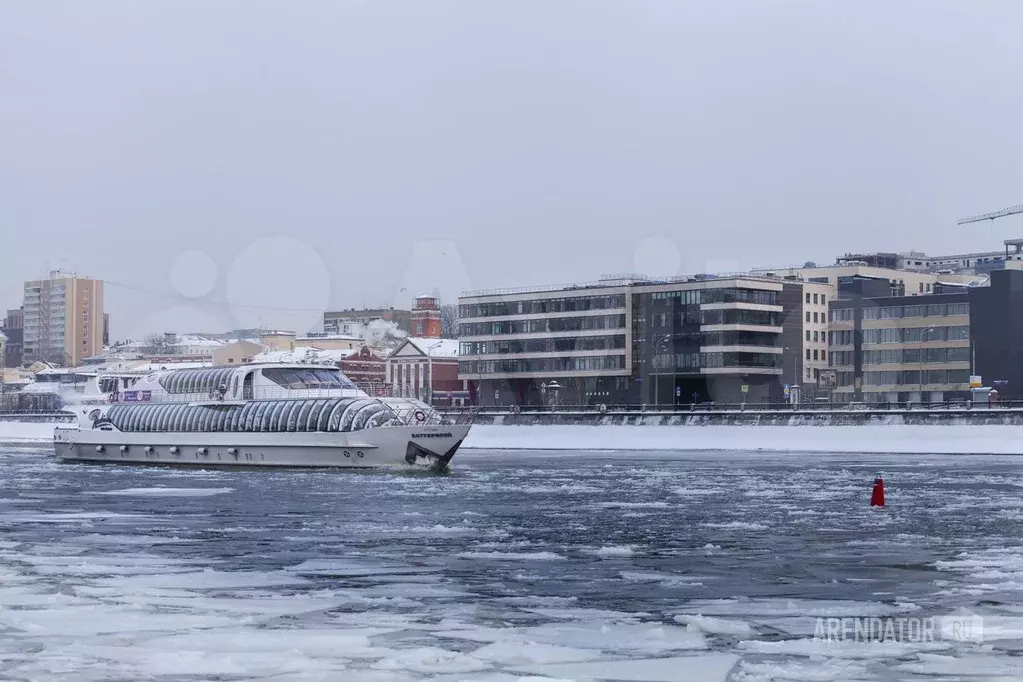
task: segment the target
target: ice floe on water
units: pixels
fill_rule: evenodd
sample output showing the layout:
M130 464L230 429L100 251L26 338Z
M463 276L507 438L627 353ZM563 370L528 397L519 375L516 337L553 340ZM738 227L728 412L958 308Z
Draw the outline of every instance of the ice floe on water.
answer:
M890 460L882 467L861 457L825 461L757 454L751 460L648 455L623 463L623 454L485 456L477 451L451 476L413 477L296 472L194 472L52 465L37 451L21 446L2 452L6 467L0 490L0 679L27 682L148 680L152 682L337 682L550 682L554 680L636 682L742 682L1019 679L1015 662L1023 658L1023 521L1005 512L1019 509L1016 464ZM935 641L865 641L821 638L822 620L942 617L954 611L983 617L983 641L959 641L941 631ZM891 503L881 511L866 506L875 469L885 469ZM948 500L949 491L965 491L982 506Z
M201 497L225 494L233 492L233 488L183 488L161 487L153 487L151 488L130 488L118 490L98 491L92 494L100 495L141 497Z

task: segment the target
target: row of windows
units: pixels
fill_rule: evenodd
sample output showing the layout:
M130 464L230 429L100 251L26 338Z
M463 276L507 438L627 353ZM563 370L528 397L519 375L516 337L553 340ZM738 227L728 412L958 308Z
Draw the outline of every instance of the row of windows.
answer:
M346 432L382 425L396 418L395 413L379 400L362 398L338 398L318 400L254 401L241 406L231 405L217 406L174 403L139 405L115 405L108 410L106 417L120 431L195 432Z
M778 334L767 332L739 331L726 331L722 332L703 332L701 345L710 346L731 346L736 345L772 347L778 345L779 338Z
M675 301L685 305L692 305L716 303L727 303L740 302L767 305L778 305L776 291L767 291L758 289L736 288L718 288L656 292L649 295L653 301Z
M891 364L966 362L970 361L970 349L962 346L952 348L913 348L864 351L862 361L864 365ZM831 351L831 365L836 366L852 366L855 362L855 351Z
M814 293L812 296L812 302L815 304L826 304L826 295ZM811 293L807 292L805 295L805 302L810 305L811 302Z
M459 354L464 356L511 353L539 353L544 352L551 353L581 351L612 350L625 348L625 334L593 337L578 337L476 342L461 342Z
M778 368L782 367L782 354L737 352L739 353L704 353L705 367L755 367Z
M813 349L812 351L808 347L805 351L805 360L818 360L823 361L827 360L827 351L823 349Z
M812 341L815 342L827 342L827 331L809 330L805 330L805 340L808 342Z
M876 386L897 385L921 385L921 370L906 370L904 371L873 371L864 373L864 385ZM922 384L927 385L956 384L965 385L969 383L969 370L924 370L922 374Z
M606 329L620 329L625 327L625 315L599 315L595 316L560 318L546 318L530 320L472 323L464 323L460 325L460 332L461 336L538 333L576 331Z
M896 328L862 330L863 343L872 344L897 343L921 343L943 341L964 341L969 340L969 326L955 326L945 327L937 326L930 328L916 327L900 329Z
M159 384L170 394L190 394L199 393L208 394L222 386L226 387L229 381L236 370L232 368L214 368L210 369L181 370L170 372L159 377Z
M866 307L862 308L862 319L869 320L903 319L917 317L939 317L969 314L969 302L958 303L919 305ZM842 308L829 311L831 321L850 321L854 319L854 308Z
M701 324L707 325L728 324L741 324L767 326L780 326L780 314L775 312L750 310L736 309L732 310L707 310L701 312Z
M827 314L823 312L814 312L812 313L808 311L805 314L805 322L810 323L811 321L815 323L823 323L827 321Z
M509 359L460 362L459 373L465 375L526 372L555 372L621 370L625 368L625 357L620 354L610 356L578 357L562 357L531 359Z
M966 347L949 348L903 349L873 350L863 352L863 364L905 364L922 362L927 363L966 362L970 360L970 349Z
M684 353L655 355L652 359L652 370L657 371L664 371L697 370L704 367L714 368L729 367L766 367L773 368L782 366L781 354L738 352L726 353Z
M535 314L625 308L625 294L555 298L520 301L482 303L461 305L459 311L462 318L508 315Z
M945 341L969 341L969 326L937 326L930 328L917 327L907 328L887 328L862 330L862 343L869 344L900 343L919 343ZM835 345L854 345L856 341L856 332L852 330L835 330L830 332L830 344Z

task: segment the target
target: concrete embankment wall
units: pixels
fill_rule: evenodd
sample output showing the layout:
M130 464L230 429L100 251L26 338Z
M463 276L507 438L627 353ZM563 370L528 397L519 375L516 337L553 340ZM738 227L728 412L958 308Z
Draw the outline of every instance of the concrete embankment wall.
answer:
M954 410L858 411L821 411L803 412L781 411L655 412L572 412L524 411L520 413L504 412L485 412L478 415L475 423L484 425L535 426L551 425L608 426L787 426L930 425L1000 425L1004 426L1023 425L1023 409L958 409Z

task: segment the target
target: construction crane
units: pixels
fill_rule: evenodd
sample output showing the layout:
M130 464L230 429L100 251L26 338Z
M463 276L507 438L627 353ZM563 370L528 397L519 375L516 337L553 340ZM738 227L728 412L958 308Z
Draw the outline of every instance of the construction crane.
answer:
M970 223L981 222L985 220L993 220L997 218L1023 213L1023 204L1002 209L994 212L967 217L959 219L957 224L962 225Z

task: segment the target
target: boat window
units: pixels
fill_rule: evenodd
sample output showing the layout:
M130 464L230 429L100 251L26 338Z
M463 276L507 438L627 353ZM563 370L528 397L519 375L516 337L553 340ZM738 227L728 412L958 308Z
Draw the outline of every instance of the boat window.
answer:
M355 385L340 371L325 369L295 369L270 368L262 370L263 376L282 387L293 390L324 389L354 389Z

